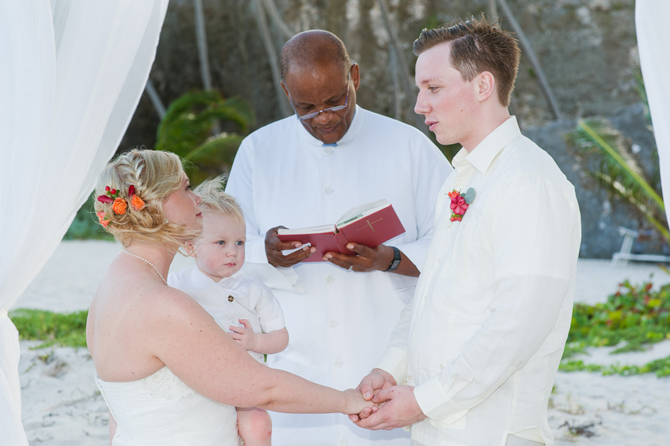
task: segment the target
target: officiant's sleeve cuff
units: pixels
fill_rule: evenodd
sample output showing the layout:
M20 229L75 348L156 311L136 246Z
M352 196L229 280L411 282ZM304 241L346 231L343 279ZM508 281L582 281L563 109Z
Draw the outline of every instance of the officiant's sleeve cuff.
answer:
M456 404L442 386L438 375L433 377L414 388L414 395L416 400L424 415L431 419L438 419L445 423L450 424L463 417L469 410Z
M403 350L396 347L389 347L384 353L382 357L377 363L376 367L390 373L395 379L397 384L401 385L406 381L407 375L407 366L406 351Z

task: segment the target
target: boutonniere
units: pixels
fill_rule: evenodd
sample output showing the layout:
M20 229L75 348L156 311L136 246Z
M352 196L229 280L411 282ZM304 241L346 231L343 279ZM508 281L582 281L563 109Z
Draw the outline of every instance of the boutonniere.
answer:
M473 188L469 188L465 193L466 194L461 195L460 191L454 190L448 193L449 198L451 199L450 208L452 212L451 216L450 221L462 221L462 218L467 210L469 206L473 201L475 197L475 191Z

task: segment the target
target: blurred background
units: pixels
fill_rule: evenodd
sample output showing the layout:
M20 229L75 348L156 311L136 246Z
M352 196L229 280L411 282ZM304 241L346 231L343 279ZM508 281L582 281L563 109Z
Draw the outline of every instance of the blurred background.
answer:
M228 170L241 139L253 130L290 114L290 106L278 84L278 57L284 43L293 33L316 28L330 30L342 39L362 72L357 104L365 108L406 122L427 131L413 110L416 92L413 80L415 59L410 47L421 30L472 16L500 17L503 28L516 32L522 48L522 58L511 107L524 133L552 155L576 189L582 213L583 239L580 256L590 258L609 258L622 247L621 226L633 230L632 253L669 255L668 234L660 192L658 160L640 73L634 19L635 0L181 0L170 1L149 83L118 150L122 152L138 146L174 151L191 162L189 174L195 182ZM80 212L65 239L99 237L98 228L87 204ZM439 147L450 160L459 147Z

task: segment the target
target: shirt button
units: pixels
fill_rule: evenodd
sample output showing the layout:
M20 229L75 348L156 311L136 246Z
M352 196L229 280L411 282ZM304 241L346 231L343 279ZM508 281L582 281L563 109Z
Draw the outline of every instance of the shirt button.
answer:
M333 276L327 276L325 280L326 283L328 284L332 284L334 281L335 280Z
M338 360L337 360L333 362L333 367L336 368L341 368L343 365L342 361Z
M332 319L329 322L329 326L332 328L336 328L339 324L340 323L336 320Z
M346 446L348 445L348 440L345 438L341 439L338 443L339 445Z
M327 155L331 155L333 151L334 150L330 147L325 147L324 150L324 154Z
M327 195L331 195L333 193L333 189L329 187L327 187L324 189L324 193Z

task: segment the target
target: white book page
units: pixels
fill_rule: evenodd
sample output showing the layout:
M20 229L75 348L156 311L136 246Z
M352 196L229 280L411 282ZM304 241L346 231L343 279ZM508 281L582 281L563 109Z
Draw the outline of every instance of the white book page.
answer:
M323 225L304 228L292 229L278 228L278 235L285 235L308 234L316 234L330 232L334 232L334 226L329 224L330 225Z
M356 219L364 217L380 210L390 205L386 199L381 199L376 201L364 204L356 207L350 210L346 213L338 220L337 225L339 227L343 227L350 223Z

